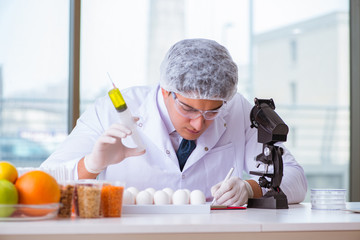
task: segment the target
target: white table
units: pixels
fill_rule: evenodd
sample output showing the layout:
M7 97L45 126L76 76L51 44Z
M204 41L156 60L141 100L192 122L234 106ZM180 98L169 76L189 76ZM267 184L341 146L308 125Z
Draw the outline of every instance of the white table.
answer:
M120 218L80 219L79 218L21 222L0 222L0 240L17 239L84 239L88 240L125 239L180 239L184 240L201 239L211 240L216 239L242 239L260 240L277 239L296 239L307 240L311 239L324 240L336 239L337 240L360 240L360 214L337 210L312 210L309 203L290 205L289 209L274 210L270 209L222 210L214 210L209 214L125 214ZM347 203L347 208L360 209L360 203Z

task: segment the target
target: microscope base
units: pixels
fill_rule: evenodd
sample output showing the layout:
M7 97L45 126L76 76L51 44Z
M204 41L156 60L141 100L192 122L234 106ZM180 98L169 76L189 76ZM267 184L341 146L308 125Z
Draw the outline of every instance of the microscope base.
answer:
M288 209L288 202L286 196L284 197L277 198L273 196L267 197L264 196L264 197L256 199L248 199L247 209L248 208L255 208L274 209Z

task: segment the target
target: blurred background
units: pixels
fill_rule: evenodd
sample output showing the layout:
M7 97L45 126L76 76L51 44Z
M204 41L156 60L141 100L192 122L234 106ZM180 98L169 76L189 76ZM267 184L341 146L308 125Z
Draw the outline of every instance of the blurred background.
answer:
M105 73L109 72L116 85L121 89L136 85L158 84L159 76L159 66L167 50L176 42L185 38L207 38L215 40L228 48L239 69L239 90L251 103L255 97L274 99L277 112L288 125L290 129L286 145L305 169L310 188L349 188L350 125L349 116L350 81L349 72L349 2L345 0L126 0L87 0L81 2L80 83L80 114L97 98L106 95L111 86ZM69 96L69 63L70 1L60 0L0 0L0 159L12 162L18 167L37 167L50 155L68 134Z

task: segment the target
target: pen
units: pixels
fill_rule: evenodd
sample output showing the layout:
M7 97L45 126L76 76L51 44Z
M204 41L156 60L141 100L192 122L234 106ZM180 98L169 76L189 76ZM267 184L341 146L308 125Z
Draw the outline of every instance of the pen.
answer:
M225 178L220 187L221 189L221 187L224 183L225 182L230 178L233 172L234 168L233 166L229 171ZM214 198L211 204L212 205L214 205L215 201L217 200Z

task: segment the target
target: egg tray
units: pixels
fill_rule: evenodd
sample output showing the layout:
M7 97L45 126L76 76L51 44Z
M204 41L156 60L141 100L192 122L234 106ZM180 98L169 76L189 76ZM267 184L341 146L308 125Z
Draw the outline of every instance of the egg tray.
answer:
M125 214L200 214L198 213L203 214L202 213L206 214L210 213L211 207L210 203L205 203L207 204L195 205L189 205L191 204L183 205L175 205L171 204L167 205L123 205L122 209L122 213Z

